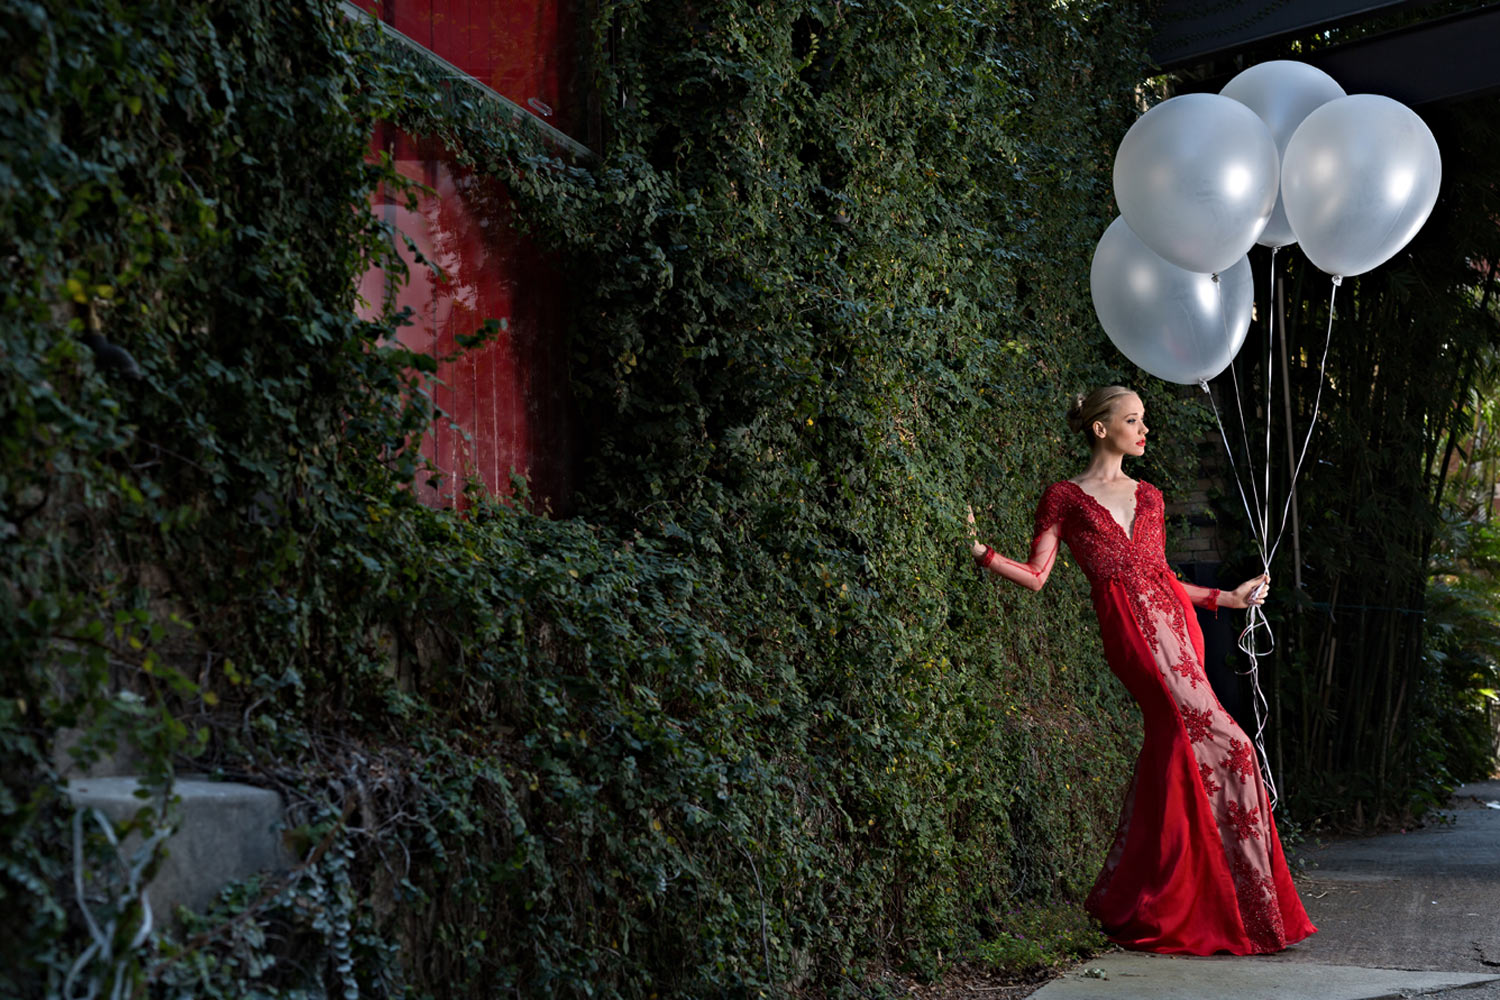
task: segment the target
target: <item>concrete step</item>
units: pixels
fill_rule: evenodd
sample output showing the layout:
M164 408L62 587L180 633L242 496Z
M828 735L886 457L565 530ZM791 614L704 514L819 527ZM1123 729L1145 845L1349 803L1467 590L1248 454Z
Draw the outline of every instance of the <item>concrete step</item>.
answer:
M172 785L172 793L180 799L178 827L165 842L165 859L147 890L156 921L164 921L178 904L201 912L227 883L259 872L286 870L292 862L281 841L285 810L278 792L243 784L179 778ZM67 783L67 793L77 809L97 809L113 823L127 821L151 801L135 795L141 781L135 776L74 778ZM125 858L139 848L140 838L134 835L120 845Z

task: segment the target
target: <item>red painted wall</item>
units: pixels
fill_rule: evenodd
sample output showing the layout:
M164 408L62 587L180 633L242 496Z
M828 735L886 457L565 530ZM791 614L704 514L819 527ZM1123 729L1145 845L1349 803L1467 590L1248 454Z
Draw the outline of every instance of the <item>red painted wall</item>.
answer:
M422 443L422 452L446 475L438 488L419 487L424 502L442 505L460 503L463 480L476 476L493 495L509 495L512 470L528 477L535 505L565 509L571 481L570 416L563 281L555 263L514 229L511 203L503 187L460 166L439 143L381 126L372 146L390 154L400 172L431 189L410 211L403 200L381 193L373 207L442 272L420 263L400 240L397 248L407 265L410 280L401 286L376 269L363 276L359 293L372 314L387 306L412 309L412 323L397 334L404 345L443 358L460 352L456 338L475 332L489 318L502 324L497 339L443 363L426 387L444 416ZM586 112L575 82L578 4L553 0L383 0L378 6L383 20L569 134L580 135ZM374 0L360 0L361 5L374 11Z

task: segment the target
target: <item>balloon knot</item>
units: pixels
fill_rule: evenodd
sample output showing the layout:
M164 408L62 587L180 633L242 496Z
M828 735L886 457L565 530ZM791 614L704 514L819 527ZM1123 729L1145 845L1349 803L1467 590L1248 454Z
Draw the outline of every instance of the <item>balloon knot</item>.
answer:
M1198 383L1198 384L1202 390L1206 393L1210 392L1209 386L1207 381L1201 378Z
M1335 288L1341 286L1343 280L1343 276L1339 275L1332 275L1332 284Z
M1220 282L1219 273L1215 272L1211 274L1211 280L1216 284Z

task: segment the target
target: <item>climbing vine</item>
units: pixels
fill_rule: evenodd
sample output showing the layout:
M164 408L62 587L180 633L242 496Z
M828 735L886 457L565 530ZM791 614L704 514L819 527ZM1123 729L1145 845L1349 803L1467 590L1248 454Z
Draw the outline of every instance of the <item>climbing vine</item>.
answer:
M941 5L599 3L591 30L608 139L594 162L569 161L468 88L326 3L5 3L0 38L22 57L3 83L0 366L0 588L1 902L20 930L0 941L0 989L18 995L261 995L630 996L857 991L896 968L931 976L958 959L1038 964L1097 940L1063 917L1086 890L1113 822L1136 722L1103 666L1078 572L1063 567L1040 598L980 582L963 552L962 506L973 501L993 541L1020 550L1038 488L1080 461L1059 419L1071 390L1126 377L1090 321L1088 253L1108 217L1108 152L1134 112L1140 26L1130 8L1098 3ZM568 335L582 421L573 516L553 519L471 488L463 513L423 508L410 484L426 471L413 444L436 415L422 381L436 366L390 337L404 317L357 318L354 283L369 266L402 267L368 200L411 190L368 143L379 121L439 141L463 164L506 183L521 224L581 289ZM140 891L152 854L122 873L115 842L135 831L149 848L175 823L171 783L187 771L270 786L285 796L291 869L229 886L207 913L146 916ZM80 769L138 772L157 799L124 827L74 826L64 781ZM1142 472L1168 490L1189 468L1197 411L1160 387L1141 387L1169 445ZM1020 944L1034 926L1058 926L1039 947Z

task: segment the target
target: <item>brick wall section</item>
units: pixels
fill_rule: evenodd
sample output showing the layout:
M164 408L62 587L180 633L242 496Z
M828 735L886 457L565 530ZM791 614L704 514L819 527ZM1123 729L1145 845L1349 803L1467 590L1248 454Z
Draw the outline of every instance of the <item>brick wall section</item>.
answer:
M1220 492L1220 484L1212 477L1222 463L1214 460L1209 452L1202 464L1203 473L1188 494L1168 498L1165 507L1167 522L1167 560L1173 566L1185 563L1222 562L1224 554L1209 498Z

